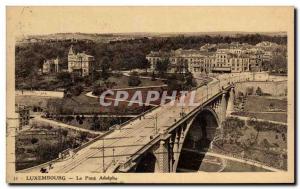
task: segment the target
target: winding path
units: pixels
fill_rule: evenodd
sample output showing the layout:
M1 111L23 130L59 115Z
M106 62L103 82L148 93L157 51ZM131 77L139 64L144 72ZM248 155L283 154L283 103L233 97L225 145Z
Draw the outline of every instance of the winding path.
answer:
M85 132L86 132L99 135L99 134L103 134L103 132L95 131L93 131L86 129L81 128L74 126L62 123L57 121L51 120L44 118L40 117L42 116L37 116L32 120L35 121L40 122L47 123L54 126L64 128L66 128L78 131Z
M214 157L216 157L224 159L238 162L243 163L254 166L262 168L270 171L277 172L284 171L279 169L278 169L262 164L258 162L253 161L246 159L248 160L238 158L225 155L211 152L203 152L195 150L185 149L183 150L188 151L195 152L197 153Z

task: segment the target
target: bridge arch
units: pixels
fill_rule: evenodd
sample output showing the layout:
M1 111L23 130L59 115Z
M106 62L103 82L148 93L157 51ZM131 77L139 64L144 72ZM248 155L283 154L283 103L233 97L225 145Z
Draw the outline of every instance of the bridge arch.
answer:
M157 158L156 157L153 153L149 152L148 152L142 156L137 163L135 170L135 172L140 173L155 172L158 166Z
M206 152L214 138L218 127L220 122L217 113L211 108L204 108L190 121L185 130L185 137L179 150L178 162L175 162L175 168L176 172L188 171L190 172L199 170L201 164L204 157L201 153Z

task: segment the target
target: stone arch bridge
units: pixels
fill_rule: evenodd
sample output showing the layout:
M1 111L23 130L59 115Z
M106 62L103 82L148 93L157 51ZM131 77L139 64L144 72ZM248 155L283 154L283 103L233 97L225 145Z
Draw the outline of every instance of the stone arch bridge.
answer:
M229 114L233 111L234 95L234 84L237 82L254 80L254 73L239 73L235 74L220 75L205 85L195 89L195 98L198 105L192 107L186 106L182 108L175 106L167 106L163 105L155 108L140 115L96 138L78 149L73 150L75 155L71 158L67 159L59 159L51 161L52 168L48 173L65 173L126 172L178 172L182 167L182 165L191 164L189 168L191 171L195 171L199 168L201 161L201 157L185 157L184 151L197 149L202 152L207 150L216 136L222 135L221 124ZM18 172L38 172L43 168L49 164L49 162L24 170Z

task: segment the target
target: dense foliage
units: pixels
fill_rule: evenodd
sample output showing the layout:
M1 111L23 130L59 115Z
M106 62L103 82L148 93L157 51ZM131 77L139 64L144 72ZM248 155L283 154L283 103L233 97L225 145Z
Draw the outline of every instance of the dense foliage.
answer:
M128 84L128 85L133 87L136 86L140 85L141 83L141 81L139 77L131 75L130 77L129 75Z

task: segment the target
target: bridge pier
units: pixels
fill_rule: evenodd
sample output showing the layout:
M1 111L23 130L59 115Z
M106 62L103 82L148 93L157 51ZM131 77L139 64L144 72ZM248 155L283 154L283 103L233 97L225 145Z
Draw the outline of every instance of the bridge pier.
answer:
M222 97L220 107L220 112L218 112L219 118L219 129L221 137L223 136L223 126L222 124L224 120L225 122L226 116L226 104L227 106L226 101L226 91L223 91L222 93Z
M221 115L222 111L222 105L221 107L222 100L222 96L221 99L218 100L218 113L216 114ZM221 119L221 118L220 117L220 119Z
M172 150L173 155L173 159L171 163L172 163L172 170L169 172L176 172L177 165L176 167L176 165L178 161L179 157L179 147L180 143L179 145L180 140L179 131L177 130L175 132L176 134L175 135L173 147L173 152Z
M164 173L169 172L171 171L170 166L171 168L172 158L170 154L170 144L169 137L165 136L165 134L164 133L160 133L160 139L158 148L155 150L154 154L156 158L157 162L155 165L155 172ZM174 147L176 146L175 144Z
M234 87L233 87L230 89L228 103L226 112L226 116L229 116L234 110L234 102L235 96L234 91Z
M220 105L220 110L219 114L220 118L219 119L221 124L225 119L226 117L226 91L223 91L222 96L221 102Z
M169 140L169 172L172 172L173 171L174 157L174 150L173 152L174 147L174 143L172 139L172 137L170 137Z
M178 159L179 145L179 136L178 131L174 131L176 132L174 141L174 145L173 149L174 159L177 160Z
M166 143L163 139L162 141L161 139L159 148L158 153L158 169L160 169L155 172L159 172L164 173L169 172L169 159L168 155L169 157L168 147L168 143Z

